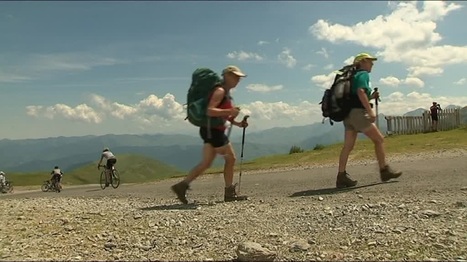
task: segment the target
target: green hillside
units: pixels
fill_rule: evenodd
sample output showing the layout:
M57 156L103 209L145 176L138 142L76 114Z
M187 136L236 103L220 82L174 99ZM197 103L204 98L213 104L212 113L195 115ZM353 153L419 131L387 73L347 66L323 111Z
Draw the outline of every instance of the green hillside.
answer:
M120 175L122 183L138 183L155 181L185 174L171 166L165 164L157 160L149 158L144 156L131 154L132 155L119 155L116 167ZM70 185L95 184L99 183L99 177L101 171L97 170L97 161L96 161L70 171L64 170L63 185ZM9 180L13 181L15 186L37 185L41 184L45 180L50 178L49 173L13 173L7 174Z

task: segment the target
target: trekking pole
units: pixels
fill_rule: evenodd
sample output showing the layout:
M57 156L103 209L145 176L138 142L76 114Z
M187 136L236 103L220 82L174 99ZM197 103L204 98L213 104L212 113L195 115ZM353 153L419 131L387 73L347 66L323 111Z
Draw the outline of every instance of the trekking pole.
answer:
M376 100L375 98L375 102L376 118L376 124L379 130L379 122L378 103L380 100L379 96ZM378 92L378 87L375 87L374 90L376 92Z
M238 193L240 192L240 188L242 173L242 167L243 157L244 149L245 135L245 131L246 127L243 127L242 141L241 148L241 152L240 167L239 178L238 189ZM242 122L246 122L249 117L249 115L245 115L242 121Z

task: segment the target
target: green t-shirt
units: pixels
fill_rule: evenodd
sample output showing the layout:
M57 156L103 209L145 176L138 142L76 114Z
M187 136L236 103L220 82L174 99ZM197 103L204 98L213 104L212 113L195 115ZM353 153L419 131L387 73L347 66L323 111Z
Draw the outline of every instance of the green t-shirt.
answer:
M368 99L370 99L372 89L370 88L369 83L369 73L366 71L359 71L354 75L351 89L351 93L358 97L357 90L360 88L364 89L366 94L367 94Z

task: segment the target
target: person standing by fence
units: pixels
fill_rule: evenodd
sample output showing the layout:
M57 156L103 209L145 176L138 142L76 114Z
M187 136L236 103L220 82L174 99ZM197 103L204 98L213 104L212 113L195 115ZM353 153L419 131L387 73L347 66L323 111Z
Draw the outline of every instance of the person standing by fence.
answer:
M433 132L437 132L438 130L438 111L441 111L441 107L440 106L437 102L433 102L429 112L430 112L432 123L432 130Z

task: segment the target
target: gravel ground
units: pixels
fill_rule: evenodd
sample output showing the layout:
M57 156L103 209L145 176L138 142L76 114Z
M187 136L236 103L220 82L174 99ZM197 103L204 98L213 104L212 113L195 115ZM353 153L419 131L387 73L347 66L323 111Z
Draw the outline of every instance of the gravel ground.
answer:
M1 195L0 207L3 211L0 227L0 260L175 260L184 261L233 260L238 258L237 248L241 244L252 242L259 244L275 261L296 260L434 260L466 261L467 254L467 177L464 173L467 167L466 152L462 150L440 152L436 154L394 157L391 162L405 173L395 182L379 183L374 161L353 163L348 169L360 183L355 189L334 190L336 167L332 166L313 167L309 166L294 170L269 171L260 173L244 172L242 177L241 192L250 195L249 201L230 203L220 202L223 193L221 176L203 176L194 182L189 193L190 205L180 205L168 188L178 180L169 180L140 185L123 185L119 188L100 190L97 186L64 188L63 193L17 192ZM255 254L245 251L250 258Z

